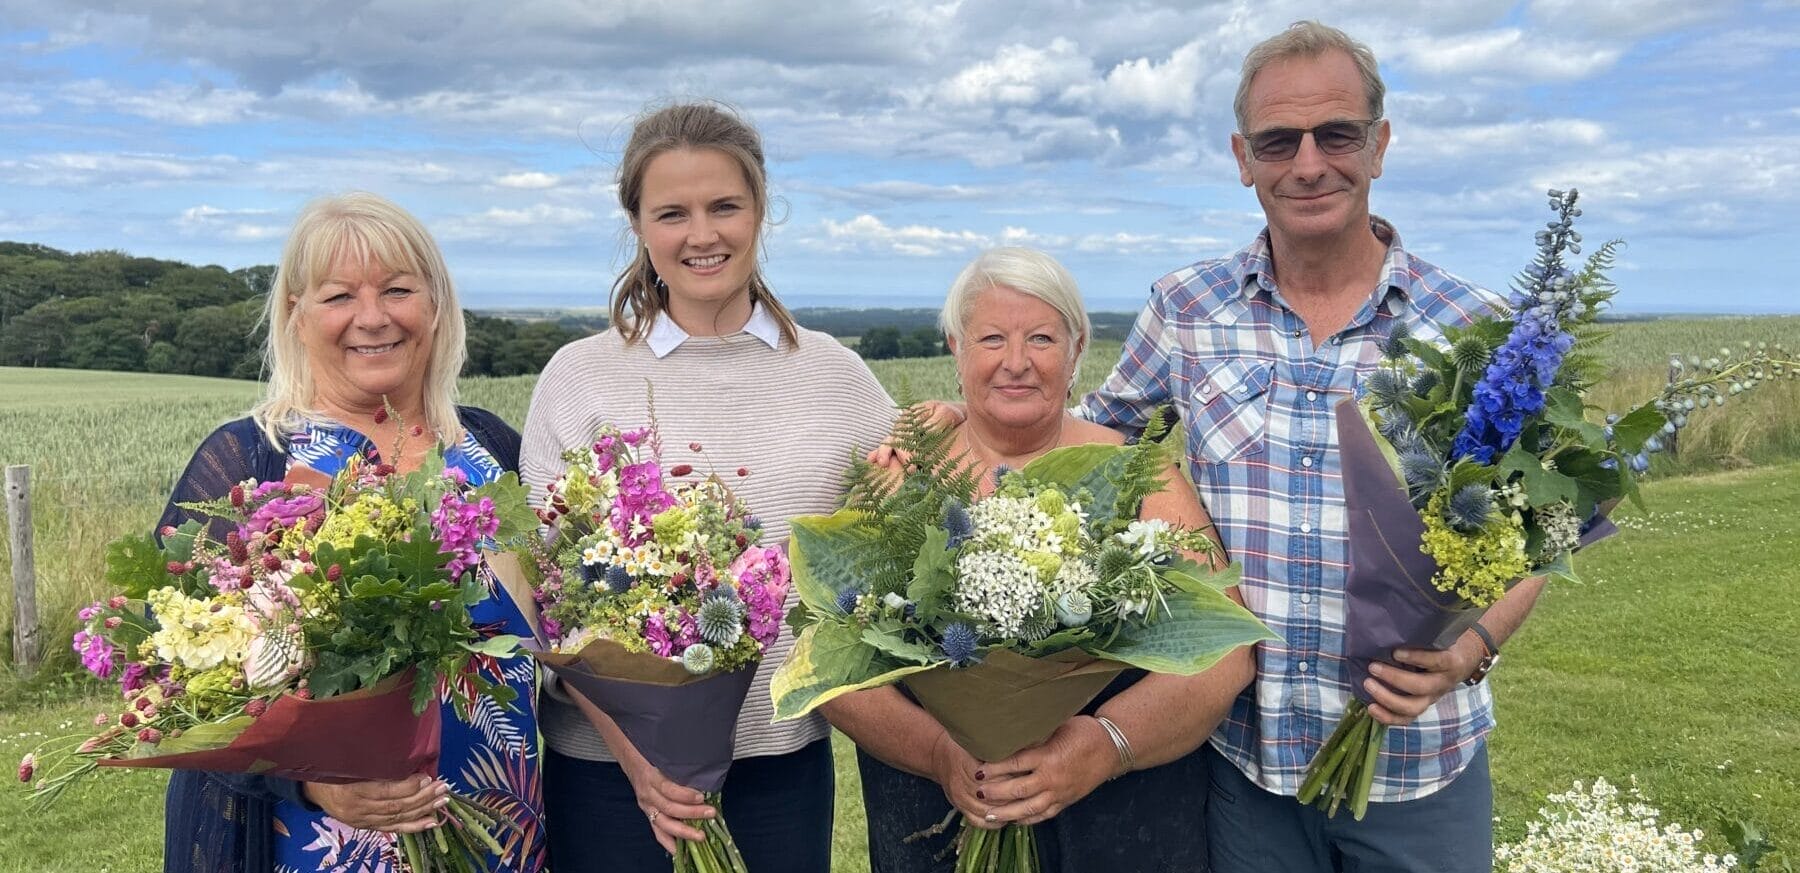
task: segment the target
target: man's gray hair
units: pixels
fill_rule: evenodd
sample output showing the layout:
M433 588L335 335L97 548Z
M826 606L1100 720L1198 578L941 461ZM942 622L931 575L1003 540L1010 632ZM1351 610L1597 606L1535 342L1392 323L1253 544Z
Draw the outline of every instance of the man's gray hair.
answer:
M964 268L951 285L939 318L941 330L961 346L967 321L978 295L992 288L1005 287L1042 300L1058 312L1069 334L1076 368L1091 336L1091 324L1076 280L1056 259L1041 251L1022 247L999 247L982 252Z
M1380 119L1384 112L1385 86L1380 76L1376 57L1368 46L1338 29L1313 20L1302 20L1294 23L1280 33L1253 47L1244 59L1240 80L1234 101L1234 110L1239 133L1249 134L1249 92L1255 76L1271 63L1292 58L1314 58L1333 50L1345 52L1353 61L1362 79L1371 119Z

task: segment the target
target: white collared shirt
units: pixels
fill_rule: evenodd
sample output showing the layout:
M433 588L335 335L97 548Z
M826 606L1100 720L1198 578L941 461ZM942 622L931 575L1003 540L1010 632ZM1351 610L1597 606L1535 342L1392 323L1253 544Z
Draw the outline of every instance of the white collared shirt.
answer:
M664 358L688 339L690 335L665 313L658 314L645 340L652 353L659 359ZM753 303L751 314L741 330L765 343L772 349L779 349L782 335L779 323L758 303Z

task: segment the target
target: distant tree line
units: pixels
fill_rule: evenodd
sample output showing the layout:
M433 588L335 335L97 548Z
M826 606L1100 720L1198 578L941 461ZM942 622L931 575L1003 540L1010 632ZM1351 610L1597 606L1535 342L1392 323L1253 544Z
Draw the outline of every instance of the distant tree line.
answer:
M932 357L949 354L942 334L934 327L921 327L903 333L899 327L869 327L863 331L856 344L856 351L866 360Z
M255 379L261 373L263 336L260 317L276 268L262 265L235 270L130 255L119 251L72 253L37 244L0 241L0 366L52 367L165 373ZM466 314L469 356L464 375L511 376L538 372L558 347L607 327L604 315L544 310L512 313ZM860 309L844 307L800 307L794 313L801 325L837 336L858 336L857 350L866 360L946 355L935 309ZM1096 339L1122 339L1134 316L1123 313L1093 313Z
M0 366L50 367L147 372L254 379L262 372L263 330L260 319L276 268L264 265L230 271L218 266L202 267L110 251L71 253L35 244L0 242ZM518 375L538 372L558 348L593 331L562 321L524 322L465 313L469 353L464 375Z

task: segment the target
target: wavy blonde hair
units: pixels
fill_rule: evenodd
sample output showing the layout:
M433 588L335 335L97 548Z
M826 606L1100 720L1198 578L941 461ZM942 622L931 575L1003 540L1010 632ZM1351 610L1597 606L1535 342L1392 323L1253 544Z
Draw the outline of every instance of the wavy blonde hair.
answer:
M316 386L294 320L306 292L328 279L333 265L341 259L378 263L389 269L406 272L423 279L434 306L433 339L423 384L426 427L447 444L463 438L456 407L457 380L466 358L464 319L445 260L433 237L416 218L388 199L362 191L316 199L301 210L287 239L264 313L267 335L264 352L267 389L251 413L260 430L277 445L284 434L299 431L307 421L325 418L314 406Z

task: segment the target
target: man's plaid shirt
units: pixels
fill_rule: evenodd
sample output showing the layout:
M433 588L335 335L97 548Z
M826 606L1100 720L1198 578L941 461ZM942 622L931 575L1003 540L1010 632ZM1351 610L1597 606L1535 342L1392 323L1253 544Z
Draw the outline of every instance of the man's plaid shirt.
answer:
M1258 647L1256 681L1239 698L1211 742L1251 779L1276 794L1295 795L1309 761L1336 725L1351 695L1342 660L1347 526L1333 409L1381 359L1378 344L1401 319L1421 339L1440 339L1444 327L1464 325L1503 300L1407 253L1390 224L1375 217L1373 231L1389 245L1383 279L1348 325L1336 336L1315 339L1284 301L1272 271L1267 229L1252 244L1228 257L1196 263L1155 282L1150 301L1125 343L1120 362L1103 386L1085 399L1080 414L1099 423L1128 431L1142 428L1155 408L1173 402L1185 427L1190 473L1231 557L1243 566L1241 592L1250 610L1283 639ZM1494 722L1486 683L1473 688L1458 687L1408 727L1391 730L1370 797L1377 802L1425 797L1460 774Z

